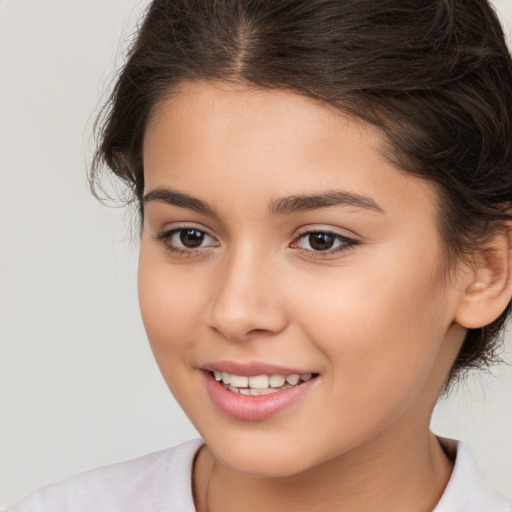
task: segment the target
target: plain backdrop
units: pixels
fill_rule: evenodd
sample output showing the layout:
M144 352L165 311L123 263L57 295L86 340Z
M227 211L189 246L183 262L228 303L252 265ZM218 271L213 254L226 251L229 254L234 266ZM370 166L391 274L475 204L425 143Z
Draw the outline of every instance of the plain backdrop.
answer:
M138 310L136 287L137 244L130 237L130 211L102 206L88 192L85 171L91 152L91 130L94 118L147 0L0 0L0 260L1 264L0 333L0 509L45 484L97 466L132 458L195 437L196 433L167 390L149 350ZM445 436L463 439L492 484L512 500L512 368L503 365L491 375L477 376L438 406L433 422L434 431ZM512 25L512 0L495 1L510 34ZM504 356L512 363L512 342L508 339Z

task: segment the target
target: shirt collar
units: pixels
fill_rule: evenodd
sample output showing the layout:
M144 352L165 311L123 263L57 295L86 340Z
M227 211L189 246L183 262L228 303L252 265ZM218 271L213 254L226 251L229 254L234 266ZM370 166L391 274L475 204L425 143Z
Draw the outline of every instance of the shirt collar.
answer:
M443 495L433 512L511 512L512 509L503 496L492 488L477 468L468 448L461 442L444 438L439 438L440 442L447 451L455 456L455 463L450 479Z

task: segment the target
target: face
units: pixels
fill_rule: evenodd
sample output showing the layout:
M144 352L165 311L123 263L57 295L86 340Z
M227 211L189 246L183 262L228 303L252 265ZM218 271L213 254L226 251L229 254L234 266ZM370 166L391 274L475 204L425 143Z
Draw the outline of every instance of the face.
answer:
M144 146L145 189L144 218L139 267L139 295L143 319L154 355L168 386L217 459L234 470L253 475L287 476L379 443L399 442L428 426L428 417L464 334L453 321L460 291L447 277L436 221L436 192L431 184L395 169L384 157L378 131L312 100L286 91L252 89L204 82L185 84L179 93L158 106L147 129Z

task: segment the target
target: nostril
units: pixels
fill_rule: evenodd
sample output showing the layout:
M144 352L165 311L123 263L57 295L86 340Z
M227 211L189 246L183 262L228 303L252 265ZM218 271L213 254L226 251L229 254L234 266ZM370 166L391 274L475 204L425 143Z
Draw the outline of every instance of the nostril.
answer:
M247 335L256 334L264 333L265 331L264 329L256 328L258 329L253 329L247 333Z

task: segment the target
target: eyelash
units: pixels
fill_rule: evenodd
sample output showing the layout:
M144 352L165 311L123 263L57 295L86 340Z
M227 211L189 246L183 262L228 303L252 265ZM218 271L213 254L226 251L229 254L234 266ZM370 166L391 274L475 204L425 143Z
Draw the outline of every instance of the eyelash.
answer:
M176 234L186 231L196 231L213 239L213 237L204 230L200 229L195 226L181 226L181 227L161 232L156 235L155 239L163 244L168 251L179 256L186 256L191 257L200 255L207 251L209 247L200 247L196 249L186 248L179 247L171 243L171 238Z
M324 258L351 250L360 243L359 241L328 230L316 229L310 229L297 235L291 247L297 247L299 241L316 233L327 235L333 237L333 243L339 242L341 244L333 249L323 250L324 251L301 248L300 255L306 255L310 258ZM179 247L171 243L171 238L175 235L181 232L193 230L213 239L215 239L205 231L194 226L184 226L159 233L153 238L163 244L168 251L179 256L185 256L189 257L198 256L208 251L211 246L194 248L185 248Z
M298 234L291 246L295 248L300 240L317 233L327 235L332 237L334 243L339 242L340 245L331 249L321 251L317 251L303 248L300 250L300 254L305 254L310 258L327 258L330 256L337 255L351 250L360 243L359 241L332 231L321 229L310 229Z

